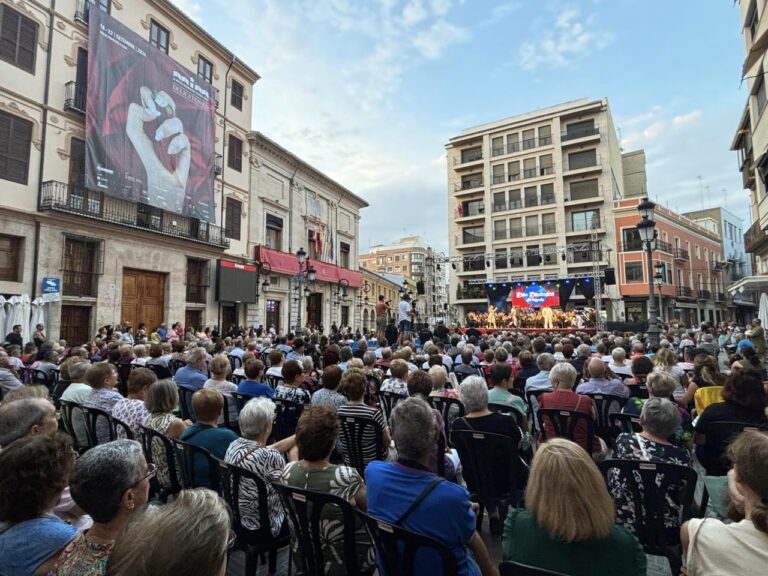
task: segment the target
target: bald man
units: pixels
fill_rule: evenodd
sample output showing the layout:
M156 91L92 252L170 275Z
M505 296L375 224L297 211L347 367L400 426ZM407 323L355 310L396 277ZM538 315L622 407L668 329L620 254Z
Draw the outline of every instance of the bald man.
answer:
M577 387L576 392L580 394L589 394L593 393L600 394L608 394L628 398L630 393L628 388L618 379L610 379L606 377L609 372L604 362L601 359L595 358L589 361L587 370L590 378Z

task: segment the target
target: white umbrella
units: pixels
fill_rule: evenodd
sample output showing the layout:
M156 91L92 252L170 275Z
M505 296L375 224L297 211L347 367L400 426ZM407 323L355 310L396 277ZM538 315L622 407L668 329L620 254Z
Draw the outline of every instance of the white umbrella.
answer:
M15 323L22 325L22 334L23 342L26 343L31 340L31 333L29 330L29 324L31 312L31 301L28 294L22 294L20 297L20 321Z
M20 323L16 321L16 308L19 307L20 309L20 301L18 296L13 296L6 302L7 310L6 314L5 331L4 336L12 332L13 326Z
M762 293L760 297L758 317L761 321L762 326L768 326L768 294Z
M5 327L6 321L6 308L5 310L6 301L4 297L0 294L0 331L2 331L2 334L0 334L0 340L4 340L4 339L8 332L4 331L6 326Z
M35 331L38 324L45 325L44 310L45 304L41 297L37 297L31 304L31 315L29 324L29 328L31 335Z

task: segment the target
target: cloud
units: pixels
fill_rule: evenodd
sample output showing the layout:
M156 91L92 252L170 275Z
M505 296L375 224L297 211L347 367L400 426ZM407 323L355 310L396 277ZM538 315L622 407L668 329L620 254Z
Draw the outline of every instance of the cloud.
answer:
M627 150L643 147L649 148L655 146L672 134L683 132L686 128L696 125L702 117L702 112L698 110L672 116L668 106L655 105L649 110L624 119L619 119L616 125L624 131L621 141L622 147Z
M674 126L679 127L697 123L700 119L702 115L701 111L696 110L686 114L682 115L675 116L672 121Z
M517 1L510 1L494 6L487 18L480 23L480 26L491 26L503 21L511 14L521 9L522 5Z
M439 20L433 24L430 28L419 33L415 38L413 43L424 57L431 60L441 57L444 50L449 46L456 43L462 42L467 40L469 36L468 32L443 20Z
M403 19L403 23L407 26L412 26L421 22L427 17L428 13L421 0L411 0L403 9L402 17Z
M522 44L518 52L518 63L524 70L534 70L545 65L560 67L570 65L584 58L593 51L605 48L612 40L612 35L608 32L603 32L589 29L595 22L595 17L591 16L585 19L581 18L578 10L572 8L566 10L559 15L554 24L555 32L545 32L540 40L534 42L528 41Z
M173 4L193 20L199 24L202 20L201 14L202 10L201 4L193 0L173 0Z

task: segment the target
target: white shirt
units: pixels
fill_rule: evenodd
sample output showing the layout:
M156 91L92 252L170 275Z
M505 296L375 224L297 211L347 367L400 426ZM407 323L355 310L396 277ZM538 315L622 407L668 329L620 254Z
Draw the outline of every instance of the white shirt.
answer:
M410 313L412 309L410 303L404 300L399 303L398 310L398 322L405 320L410 320Z
M727 525L715 519L708 518L704 519L690 519L688 526L690 542L687 552L686 563L688 576L752 574L760 574L765 572L765 566L768 561L768 535L758 530L751 521L745 520Z

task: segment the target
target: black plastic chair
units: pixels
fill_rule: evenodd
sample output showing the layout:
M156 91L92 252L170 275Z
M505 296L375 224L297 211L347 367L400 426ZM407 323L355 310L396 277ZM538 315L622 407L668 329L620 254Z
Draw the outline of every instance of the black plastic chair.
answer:
M236 400L231 395L231 393L222 394L223 400L223 407L222 414L224 427L234 431L239 434L239 424L237 419L233 420L230 411L230 406L233 402L237 407ZM239 415L239 408L237 412Z
M238 413L240 412L248 401L254 398L254 396L249 395L237 392L232 392L231 395L237 405Z
M679 519L680 525L692 516L693 500L697 479L697 473L690 467L673 464L633 460L608 460L597 464L607 481L610 471L616 470L630 491L634 508L634 531L647 554L666 557L669 562L672 576L676 576L680 573L682 550L679 541L669 541L668 534L670 527L665 527L665 520L669 515L668 499L673 499L681 506L682 515ZM671 528L675 534L679 534L679 525Z
M377 555L377 562L379 566L379 572L391 576L421 576L424 572L423 568L416 564L417 552L421 549L428 549L440 557L442 565L440 573L444 576L456 576L458 572L458 566L453 552L442 543L428 536L416 533L402 527L384 522L356 509L357 514L364 522Z
M246 560L245 572L246 576L255 576L258 566L258 558L264 551L268 553L269 567L269 574L276 574L277 550L289 544L291 539L288 533L276 537L272 535L270 524L270 511L268 505L268 498L267 484L253 472L244 469L218 460L219 483L223 497L232 512L232 526L236 536L236 546L245 552ZM250 529L243 524L243 511L240 504L245 501L252 501L253 497L255 491L258 504L258 529ZM243 493L245 481L250 485L248 494ZM291 562L289 556L289 576L291 572Z
M630 397L636 397L642 399L649 399L649 392L646 384L637 384L628 386L630 393Z
M182 367L186 366L186 363L182 360L177 358L173 358L168 361L169 368L173 375Z
M595 435L595 420L589 415L584 413L567 410L549 409L538 409L537 416L541 424L540 436L542 441L547 441L548 435L545 424L551 424L555 437L561 437L569 439L575 442L575 433L577 428L581 423L586 429L586 445L581 445L590 455L594 452L593 448Z
M156 364L146 364L145 367L155 373L158 379L159 380L168 379L172 378L173 375L170 369L164 366Z
M465 408L462 402L457 399L448 397L428 396L427 400L431 407L439 411L445 424L445 428L449 430L453 421L465 415ZM448 439L448 446L453 447L449 437Z
M532 390L525 392L525 399L529 412L532 416L530 419L530 429L532 434L540 430L540 422L536 416L539 406L539 399L542 394L552 392L548 390Z
M166 502L170 496L178 493L182 488L174 448L170 438L163 434L151 428L141 425L142 434L141 440L145 456L148 463L153 463L156 465L164 460L167 464L168 474L168 485L163 484L158 474L152 481L155 485L155 491L158 495L160 499Z
M366 390L364 396L364 403L369 406L378 407L379 405L379 393L381 382L376 378L370 374L366 374Z
M642 431L642 428L640 424L640 416L622 413L614 413L609 416L609 420L612 426L622 433L637 433Z
M746 430L768 430L768 425L760 425L748 422L732 421L718 421L707 423L706 445L697 447L696 453L700 462L705 469L708 476L725 476L730 468L730 462L727 457L726 452L727 446L732 439Z
M94 447L101 444L113 441L116 439L114 426L111 414L98 408L80 406L85 420L85 428L88 439L89 447Z
M295 432L298 420L302 413L304 408L304 404L283 399L273 398L276 408L276 412L272 430L271 442L276 442L293 435Z
M29 369L28 373L29 375L30 384L35 385L43 385L48 388L49 392L53 390L53 377L43 370L37 369Z
M301 574L305 576L324 576L326 559L330 554L324 554L324 544L331 538L335 541L339 539L343 542L343 561L348 574L371 574L375 569L375 565L364 571L358 565L356 530L360 523L351 504L347 500L328 493L301 489L296 487L273 483L273 487L280 496L292 536L299 551L294 557ZM331 510L340 515L343 531L340 535L331 536L321 531L321 523Z
M499 570L500 576L568 576L567 574L548 570L514 562L501 562L499 565Z
M208 488L220 493L218 466L217 459L207 450L175 438L168 438L173 446L176 459L179 469L181 485L185 489L200 487ZM197 473L201 467L207 467L207 474L201 479ZM199 466L202 460L203 466Z
M373 431L378 459L384 459L387 449L383 444L383 436L381 428L370 418L351 416L339 416L340 428L340 437L343 441L344 448L341 455L345 465L354 467L360 476L364 478L364 471L370 461L365 459L365 449L364 438L368 429Z
M588 393L583 395L590 397L593 401L595 406L596 422L596 433L607 442L614 440L621 431L613 426L610 418L612 414L620 413L623 407L626 402L626 398L616 395L597 393Z
M228 355L228 359L230 364L231 373L238 368L243 366L243 362L242 357L238 356Z
M177 385L179 400L179 406L182 415L182 419L196 421L196 418L192 406L192 396L195 391L189 388Z
M128 424L112 416L111 418L113 429L115 439L127 439L134 440L135 436L134 432Z
M477 530L481 530L485 507L490 506L507 505L511 502L517 505L522 499L522 493L527 482L528 466L520 455L513 439L509 436L468 430L452 430L451 435L453 444L458 453L462 466L462 473L472 500L479 504L479 511L477 515Z
M79 438L74 427L74 414L78 411L85 424L85 418L83 414L81 405L71 401L59 400L60 407L61 425L66 433L72 438L74 447L78 453L82 453L91 447L87 435L86 438Z
M279 377L272 375L266 375L266 379L268 384L274 389L272 390L276 389L279 384L284 384L284 380L280 377Z
M514 417L519 427L523 428L523 421L526 416L517 408L511 404L493 403L488 402L488 409L492 412L497 412Z
M379 390L379 398L380 406L386 422L388 422L392 411L397 402L406 397L392 391L385 391Z
M127 396L128 381L133 365L130 363L116 363L116 368L118 376L118 390L123 396Z

